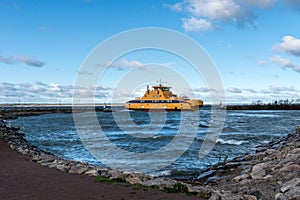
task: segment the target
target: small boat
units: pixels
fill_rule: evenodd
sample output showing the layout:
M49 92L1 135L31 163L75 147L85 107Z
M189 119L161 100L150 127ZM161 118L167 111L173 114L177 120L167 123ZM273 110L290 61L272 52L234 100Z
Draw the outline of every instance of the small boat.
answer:
M145 111L154 110L177 111L188 111L199 110L203 105L203 101L198 99L196 100L191 100L187 97L185 96L179 97L171 91L171 89L173 87L165 86L160 83L159 85L153 86L152 85L152 90L150 90L148 85L147 84L147 89L143 97L139 98L135 98L134 100L130 100L125 103L125 108L129 110L140 110Z

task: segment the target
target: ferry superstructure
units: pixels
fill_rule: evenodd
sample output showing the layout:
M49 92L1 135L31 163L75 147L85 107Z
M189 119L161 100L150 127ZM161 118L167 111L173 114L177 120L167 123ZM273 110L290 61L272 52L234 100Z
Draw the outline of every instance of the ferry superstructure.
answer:
M134 100L130 100L125 103L125 108L131 110L141 110L145 111L154 110L177 111L186 111L199 110L203 105L203 101L199 99L193 100L192 100L187 97L179 97L171 91L172 87L163 85L161 83L153 87L152 85L151 91L147 85L147 89L143 97L139 98L135 98Z

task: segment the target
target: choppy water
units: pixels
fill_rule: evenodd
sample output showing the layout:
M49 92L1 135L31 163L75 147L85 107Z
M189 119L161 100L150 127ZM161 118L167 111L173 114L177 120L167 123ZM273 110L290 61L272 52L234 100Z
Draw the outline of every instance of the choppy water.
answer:
M115 109L115 113L109 113L101 112L97 113L97 117L102 129L111 142L123 150L140 153L155 151L169 144L176 135L183 115L189 119L189 126L195 126L197 131L196 135L191 145L183 155L170 165L158 171L152 172L152 175L159 175L177 177L188 177L198 173L209 166L218 162L220 158L228 157L229 159L240 155L253 153L257 145L264 144L272 140L294 132L295 125L300 124L300 111L227 111L227 114L223 130L213 150L204 159L199 159L199 150L210 125L211 113L210 109L202 109L200 113L200 120L195 120L194 112L171 112L166 114L166 122L162 125L154 120L159 118L160 113L152 113L157 117L151 120L152 114L144 112L130 112L130 117L119 115L117 122L113 117L116 113L127 112L121 109ZM20 117L16 120L9 122L14 126L20 126L22 132L26 133L26 139L35 145L42 149L64 158L81 161L86 161L92 164L102 165L104 164L95 159L82 143L75 127L72 114L45 114L45 115L25 117ZM107 158L113 159L117 162L121 160L116 152L103 152ZM94 126L86 123L80 129L90 131L95 130L93 134L97 134L96 130L87 126ZM156 162L166 162L164 154ZM91 142L92 148L97 148L97 140ZM174 153L182 147L178 145L174 149ZM145 161L145 165L149 162L155 162L150 159ZM132 162L138 162L138 160L132 160Z

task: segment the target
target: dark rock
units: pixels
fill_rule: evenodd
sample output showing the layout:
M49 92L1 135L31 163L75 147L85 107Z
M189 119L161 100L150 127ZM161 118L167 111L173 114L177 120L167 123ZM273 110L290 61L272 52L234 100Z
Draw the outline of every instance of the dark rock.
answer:
M252 171L250 175L251 175L252 179L262 179L266 174L265 168L266 170L269 166L269 164L262 162L264 163L259 163L253 166Z
M300 187L296 187L292 188L285 193L285 194L288 198L289 199L300 199Z
M277 193L275 196L275 200L289 200L287 196L281 193Z
M52 162L56 159L55 158L53 155L43 154L40 156L40 161L39 159L38 163L47 163Z
M64 172L68 172L69 171L69 167L67 166L58 164L56 167L57 169Z
M279 162L280 165L284 165L290 162L294 162L298 160L299 158L300 160L300 154L288 154L284 159Z
M216 170L210 170L201 174L197 177L198 180L208 178L210 176L214 175L216 172Z
M252 195L256 197L257 199L261 199L263 196L261 192L257 190L250 193L250 195Z
M76 174L83 174L88 170L88 166L83 165L79 164L76 165L71 167L69 171L69 173Z
M239 181L250 178L251 177L247 174L244 174L237 176L232 179L235 181Z
M249 200L257 200L257 197L253 195L243 195L244 199Z
M99 174L97 170L95 169L91 169L93 170L89 170L85 172L86 175L91 176L99 176Z
M300 186L300 178L295 178L291 180L283 184L283 185L280 189L282 193L283 191L283 193L291 189L292 188L297 187L295 186Z
M208 188L201 186L194 186L188 185L187 184L188 192L192 194L196 194L198 198L199 197L202 198L207 199L211 196L211 192Z
M297 164L293 164L286 166L282 167L279 171L280 173L285 172L300 172L300 166Z
M25 135L24 133L16 133L13 135L15 135L21 138L22 137L26 136ZM23 137L22 139L24 139Z
M295 128L295 131L298 135L300 132L300 125L297 125Z
M20 129L20 127L18 126L14 126L16 127L11 127L11 130L14 131L19 131Z

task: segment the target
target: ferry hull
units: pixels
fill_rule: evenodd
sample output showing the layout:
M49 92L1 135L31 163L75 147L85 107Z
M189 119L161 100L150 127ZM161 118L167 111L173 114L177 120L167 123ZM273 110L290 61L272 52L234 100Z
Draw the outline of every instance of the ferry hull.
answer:
M198 110L203 106L203 102L198 100L196 100L200 102L196 102L190 103L189 102L162 104L164 103L136 103L130 102L130 101L125 104L125 108L131 110L153 111L191 111Z

